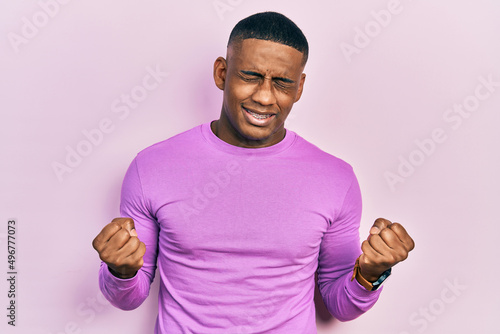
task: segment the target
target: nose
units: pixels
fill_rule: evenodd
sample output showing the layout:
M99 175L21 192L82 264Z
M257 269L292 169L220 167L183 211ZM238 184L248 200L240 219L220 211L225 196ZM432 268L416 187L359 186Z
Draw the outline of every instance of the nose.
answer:
M256 102L262 105L272 105L276 103L276 99L273 88L272 84L272 80L269 78L264 78L258 86L257 86L255 91L253 95L252 94L252 99Z

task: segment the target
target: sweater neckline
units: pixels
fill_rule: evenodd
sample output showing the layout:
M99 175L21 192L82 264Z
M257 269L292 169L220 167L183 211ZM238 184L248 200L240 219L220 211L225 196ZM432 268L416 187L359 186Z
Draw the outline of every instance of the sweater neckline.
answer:
M285 136L281 141L271 146L259 148L246 148L232 145L222 140L215 135L211 129L211 123L214 121L210 121L201 125L201 132L204 139L212 146L219 150L230 154L252 156L268 156L277 154L286 150L293 144L296 139L296 135L293 131L286 129Z

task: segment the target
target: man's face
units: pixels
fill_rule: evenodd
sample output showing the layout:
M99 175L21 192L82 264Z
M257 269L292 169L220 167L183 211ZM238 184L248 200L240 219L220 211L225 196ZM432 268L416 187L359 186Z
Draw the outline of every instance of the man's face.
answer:
M237 45L228 47L227 61L220 57L216 61L214 67L214 76L217 86L224 91L223 103L220 120L217 125L216 134L225 141L236 146L251 147L263 147L273 145L282 140L285 134L284 123L295 102L299 100L302 92L305 76L302 72L304 68L302 53L294 48L279 43L256 39L245 39Z

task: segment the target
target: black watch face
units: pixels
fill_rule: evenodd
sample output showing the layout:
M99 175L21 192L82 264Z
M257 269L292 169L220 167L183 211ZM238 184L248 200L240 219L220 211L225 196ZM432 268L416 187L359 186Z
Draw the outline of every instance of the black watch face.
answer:
M391 274L391 269L389 269L382 274L378 280L372 283L373 287L372 291L373 291L379 288L382 284Z

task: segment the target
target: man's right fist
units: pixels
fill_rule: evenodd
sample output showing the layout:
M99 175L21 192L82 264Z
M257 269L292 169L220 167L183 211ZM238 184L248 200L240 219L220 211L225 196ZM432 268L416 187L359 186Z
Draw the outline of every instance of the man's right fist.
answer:
M105 226L92 242L93 247L99 254L100 259L106 263L114 276L124 279L133 277L143 265L143 259L146 249L145 244L138 239L135 229L133 219L129 218L114 218L112 222Z

